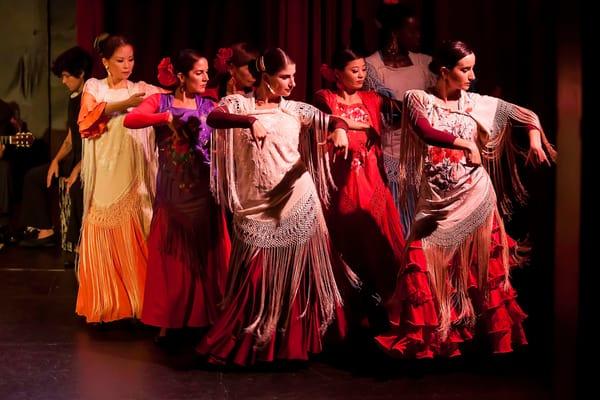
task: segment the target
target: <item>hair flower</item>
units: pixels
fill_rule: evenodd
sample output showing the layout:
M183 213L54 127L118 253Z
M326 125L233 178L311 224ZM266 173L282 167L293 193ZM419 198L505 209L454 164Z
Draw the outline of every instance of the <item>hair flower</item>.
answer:
M218 73L223 73L227 72L228 66L232 56L233 56L233 50L228 47L220 48L217 53L216 58L214 62L214 66Z
M160 84L166 87L174 86L177 82L177 78L174 72L174 68L169 57L164 57L160 62L158 66L158 73L157 77Z

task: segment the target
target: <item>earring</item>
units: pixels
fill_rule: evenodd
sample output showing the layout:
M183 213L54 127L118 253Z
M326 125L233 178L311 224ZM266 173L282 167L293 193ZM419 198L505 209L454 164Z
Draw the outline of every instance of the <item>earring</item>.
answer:
M273 89L269 83L265 81L265 84L270 93L274 95L275 93L274 89Z

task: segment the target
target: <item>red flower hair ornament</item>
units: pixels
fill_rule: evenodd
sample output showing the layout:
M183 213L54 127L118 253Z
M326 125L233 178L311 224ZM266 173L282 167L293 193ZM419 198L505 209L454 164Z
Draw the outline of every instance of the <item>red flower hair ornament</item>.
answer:
M174 72L174 68L169 57L164 57L160 62L158 66L158 73L157 77L160 84L166 87L172 86L178 83L177 77Z
M216 58L214 62L214 66L217 72L221 74L227 72L228 67L231 59L233 55L233 50L228 47L220 48L217 53Z

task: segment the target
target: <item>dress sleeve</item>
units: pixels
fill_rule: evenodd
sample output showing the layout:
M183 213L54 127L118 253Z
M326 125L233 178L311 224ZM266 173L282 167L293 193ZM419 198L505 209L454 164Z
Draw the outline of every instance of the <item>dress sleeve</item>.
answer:
M367 61L367 73L365 81L364 90L372 90L385 97L395 98L394 92L389 88L385 86L377 74L376 69L372 64Z
M84 85L78 122L80 134L83 138L90 138L97 137L106 131L107 123L111 119L103 114L107 103L100 98L100 81L96 79L90 79Z
M414 132L427 144L442 147L451 147L456 137L448 132L433 128L426 116L426 108L422 96L420 96L413 91L408 91L404 98L409 115L410 120L409 121Z
M154 94L144 100L144 101L124 117L124 127L132 129L138 129L161 124L165 124L168 122L169 112L158 113L160 106L160 100L161 94Z
M250 128L256 119L255 117L246 115L233 114L224 106L218 106L211 111L207 118L207 124L211 127L217 129L240 128Z
M336 129L343 129L347 131L349 130L349 127L347 122L341 118L340 118L336 116L330 115L329 120L328 127L327 127L329 132L331 132L335 130Z

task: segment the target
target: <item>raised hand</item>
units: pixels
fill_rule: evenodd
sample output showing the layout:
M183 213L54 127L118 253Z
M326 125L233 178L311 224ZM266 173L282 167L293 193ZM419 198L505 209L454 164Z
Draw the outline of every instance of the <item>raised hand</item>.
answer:
M137 107L144 99L145 93L143 92L138 92L140 93L135 93L132 95L127 99L127 103L128 107Z

